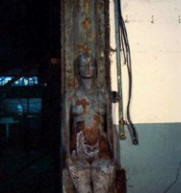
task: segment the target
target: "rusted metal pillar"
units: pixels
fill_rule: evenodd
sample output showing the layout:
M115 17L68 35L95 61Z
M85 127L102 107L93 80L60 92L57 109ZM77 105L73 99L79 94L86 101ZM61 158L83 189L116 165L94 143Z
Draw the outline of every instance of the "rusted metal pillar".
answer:
M107 22L108 24L108 0L65 0L61 2L61 29L62 35L61 39L62 45L62 62L61 66L63 70L62 73L62 92L74 89L76 83L74 81L74 72L73 61L81 52L86 51L90 53L95 57L98 64L98 71L99 83L103 88L109 80L109 64L108 60L109 46L109 38L108 34L109 32Z

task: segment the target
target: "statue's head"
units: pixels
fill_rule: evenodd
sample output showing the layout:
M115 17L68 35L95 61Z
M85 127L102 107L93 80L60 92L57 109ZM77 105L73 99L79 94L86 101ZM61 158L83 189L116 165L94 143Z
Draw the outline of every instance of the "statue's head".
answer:
M97 76L97 64L95 58L91 55L87 53L83 53L76 59L75 64L75 70L76 74L80 77L78 78L91 79L95 79Z

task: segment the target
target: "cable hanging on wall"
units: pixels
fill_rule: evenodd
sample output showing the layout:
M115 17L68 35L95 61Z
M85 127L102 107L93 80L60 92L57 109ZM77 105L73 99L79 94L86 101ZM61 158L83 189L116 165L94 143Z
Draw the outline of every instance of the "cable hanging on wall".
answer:
M122 50L124 61L124 63L127 67L129 81L128 86L128 100L126 108L126 113L127 121L125 121L125 122L130 133L131 139L133 144L136 145L138 144L138 136L135 128L134 125L131 120L130 111L130 106L132 94L132 67L131 54L129 42L126 28L125 23L123 19L121 11L121 7L120 0L115 0L115 10L117 13L117 22L119 26L119 36L117 36L117 44L118 46L118 43ZM117 55L120 54L120 50L118 48ZM120 59L120 56L119 57Z

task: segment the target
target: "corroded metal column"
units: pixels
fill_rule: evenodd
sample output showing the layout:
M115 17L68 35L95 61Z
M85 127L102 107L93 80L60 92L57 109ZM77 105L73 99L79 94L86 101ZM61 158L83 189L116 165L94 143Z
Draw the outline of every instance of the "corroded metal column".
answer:
M73 61L81 52L86 51L95 57L98 64L98 71L99 83L103 88L108 81L109 73L107 69L109 69L108 65L109 65L107 58L109 50L108 29L107 20L108 22L108 0L67 0L65 1L61 1L61 16L62 20L61 29L62 35L61 39L62 45L62 69L65 68L62 72L62 86L63 90L74 89L76 83L74 81L74 72Z
M116 175L121 173L119 157L119 140L118 135L112 123L112 116L110 88L110 69L109 54L110 48L109 43L109 0L65 0L61 2L61 35L62 59L61 63L62 71L62 94L64 97L62 119L62 131L63 153L65 156L63 171L63 187L65 193L71 192L86 193L97 193L120 192L120 175Z

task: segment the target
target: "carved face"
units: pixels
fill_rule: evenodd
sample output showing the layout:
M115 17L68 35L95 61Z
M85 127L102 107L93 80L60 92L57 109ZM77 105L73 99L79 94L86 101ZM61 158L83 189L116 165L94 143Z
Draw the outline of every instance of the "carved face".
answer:
M95 77L96 75L96 65L92 57L88 56L83 56L85 55L81 56L80 61L79 65L78 63L78 68L81 79L82 78L90 79Z

